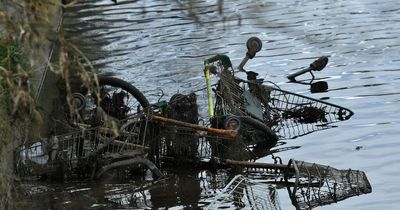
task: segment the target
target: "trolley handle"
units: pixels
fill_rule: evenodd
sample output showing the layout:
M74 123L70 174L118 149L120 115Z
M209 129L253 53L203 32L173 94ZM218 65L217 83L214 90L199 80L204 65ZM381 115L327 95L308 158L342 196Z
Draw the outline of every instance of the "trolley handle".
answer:
M204 64L205 66L211 63L213 63L217 61L220 61L224 67L224 68L228 68L233 66L232 65L230 58L226 55L220 54L218 54L210 58L204 60Z
M210 75L211 71L210 66L209 64L218 61L220 61L225 69L232 68L232 64L229 57L225 55L219 54L216 55L208 59L204 60L204 65L205 67L204 72L206 80L207 93L208 97L208 106L209 114L210 118L214 118L214 105L212 95L211 80Z

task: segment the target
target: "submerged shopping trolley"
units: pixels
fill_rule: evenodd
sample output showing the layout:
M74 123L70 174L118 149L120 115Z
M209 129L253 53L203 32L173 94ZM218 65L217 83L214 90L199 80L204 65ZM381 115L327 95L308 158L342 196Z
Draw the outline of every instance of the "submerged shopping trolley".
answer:
M231 208L238 209L246 208L249 209L256 209L281 210L280 206L278 193L275 185L265 184L256 180L251 179L243 175L237 175L220 191L219 191L206 207L205 209Z
M292 158L287 165L283 164L253 163L242 161L236 161L228 160L225 164L240 166L244 168L250 169L251 173L245 171L241 174L236 176L221 190L216 195L209 203L207 209L225 208L229 207L255 209L280 209L278 194L278 190L281 189L288 192L288 196L296 210L307 210L341 201L351 197L369 193L373 190L364 172L350 169L341 170L325 165L293 160ZM256 170L260 171L254 176Z
M66 134L52 136L50 139L41 139L37 141L27 142L19 148L16 153L16 162L15 169L19 176L25 178L45 178L49 177L57 179L83 178L99 178L105 173L114 169L132 170L140 166L144 166L152 171L158 176L162 175L158 169L147 157L149 153L151 145L146 137L148 132L148 121L145 112L142 112L130 119L129 126L121 129L99 126L91 128L78 128L71 132Z
M240 153L248 159L249 151L245 150L245 146L237 147L228 147L224 144L224 150L214 148L222 142L234 142L239 136L236 131L216 129L162 117L151 109L146 109L119 122L120 127L115 128L104 126L98 126L91 128L78 128L70 133L52 136L51 138L28 142L20 146L16 153L16 171L21 178L56 178L60 179L87 178L97 179L106 174L116 173L122 176L136 173L142 169L150 169L156 177L163 176L159 169L163 163L200 163L215 157L234 158L229 154L235 154L235 158Z
M236 77L229 57L225 55L217 55L204 61L209 114L211 118L202 124L198 124L197 103L194 93L188 98L180 94L176 95L168 102L151 105L140 91L127 82L111 77L99 77L99 92L95 94L86 89L73 94L73 104L79 113L79 117L73 117L69 119L81 119L80 123L88 124L90 128L73 130L71 133L54 136L48 139L24 144L19 149L17 156L17 169L20 174L28 174L38 167L39 172L55 170L71 172L71 176L88 176L94 178L99 177L107 171L122 168L133 168L139 165L145 165L159 175L158 167L165 162L185 162L202 164L206 160L210 161L222 159L253 160L269 154L269 149L275 146L278 140L284 138L293 138L324 128L337 121L349 119L353 114L350 110L343 107L282 90L274 86L267 85L257 78L257 73L242 69L249 58L253 58L261 48L261 40L252 37L247 43L248 51L245 58L239 66L240 71L246 72L247 80ZM101 116L111 116L117 123L110 127ZM216 75L218 79L213 92L210 75ZM189 104L190 109L184 109L185 104Z
M244 70L244 66L248 60L253 58L258 51L260 51L262 45L260 40L255 37L251 37L247 42L248 51L238 68L239 70L235 72L229 57L225 55L217 55L204 61L204 71L206 80L208 104L208 108L211 122L211 127L215 128L236 130L241 134L243 142L256 151L268 149L276 145L278 139L289 139L304 135L319 130L328 128L333 123L340 121L347 120L353 115L352 111L344 107L291 92L283 90L272 83L268 84L261 79L257 78L258 74L254 72ZM314 68L323 69L328 59L324 57L319 59L310 65ZM248 78L242 79L235 75L240 72L245 72ZM215 75L218 79L215 85L211 84L211 75ZM321 60L326 61L325 63L321 64Z

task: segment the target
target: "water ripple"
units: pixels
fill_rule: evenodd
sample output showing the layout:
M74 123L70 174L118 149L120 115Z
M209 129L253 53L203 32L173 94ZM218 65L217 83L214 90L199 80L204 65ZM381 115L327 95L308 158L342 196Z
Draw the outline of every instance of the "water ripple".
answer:
M196 17L190 16L188 10L188 0L169 1L165 0L134 1L122 0L116 5L110 0L92 0L82 2L67 11L64 23L67 36L86 52L101 73L111 73L134 84L152 101L158 100L161 86L164 90L166 99L177 92L187 93L192 90L204 87L202 68L203 59L219 53L227 53L232 59L234 66L238 65L246 50L244 43L250 36L258 36L263 42L264 47L254 59L250 60L246 68L258 72L261 77L279 84L282 88L310 96L309 86L287 82L285 75L301 67L306 67L315 59L322 55L329 55L330 62L323 71L315 72L316 78L329 83L328 92L312 94L312 96L350 108L356 113L351 120L338 124L337 128L328 129L305 136L289 142L286 148L301 148L280 153L284 159L295 158L327 163L343 168L350 167L364 169L372 178L374 193L370 196L363 196L343 202L342 207L346 209L379 209L384 206L393 209L399 205L400 192L393 187L385 190L383 184L388 183L397 183L396 168L387 165L392 162L400 162L395 148L400 147L398 126L400 117L399 106L400 72L400 45L397 37L400 32L400 5L397 0L379 1L375 0L351 1L343 0L333 1L325 0L303 1L276 0L266 1L224 0L224 12L220 14L214 0L197 0L193 7ZM306 82L310 75L305 75L300 78ZM355 151L356 146L362 146L365 150Z

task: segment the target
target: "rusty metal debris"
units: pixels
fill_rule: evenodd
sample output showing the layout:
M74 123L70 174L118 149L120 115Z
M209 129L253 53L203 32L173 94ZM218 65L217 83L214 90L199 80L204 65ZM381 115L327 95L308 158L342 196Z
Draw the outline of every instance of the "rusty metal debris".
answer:
M279 198L275 186L261 183L256 180L250 179L242 175L236 175L215 197L205 209L230 208L240 209L243 208L256 209L260 209L280 210Z
M197 99L194 93L188 95L178 94L174 95L169 102L161 102L151 105L140 91L128 83L113 77L100 77L100 98L85 90L74 94L75 106L79 107L78 116L68 118L71 124L88 125L76 127L68 133L55 135L49 138L26 143L16 150L16 172L21 178L52 179L100 179L105 176L127 176L147 170L151 171L155 178L163 176L163 170L186 164L191 166L209 169L226 168L251 168L262 173L267 173L280 176L287 188L294 205L299 209L308 209L321 205L339 201L351 196L372 192L364 172L349 170L340 170L326 166L291 160L287 166L276 160L273 164L250 162L271 153L270 149L274 147L280 139L294 138L319 130L328 128L332 123L349 119L354 113L349 109L333 104L280 89L275 86L265 85L262 79L257 79L257 73L243 70L245 63L261 49L261 40L252 37L247 44L249 50L239 69L247 73L247 81L236 77L229 57L225 55L218 55L205 60L205 72L210 120L199 124ZM272 209L279 209L273 189L276 185L272 185L258 192L270 192L272 197L258 196L254 188L262 186L243 176L236 176L222 192L229 192L223 196L233 196L237 207L248 205L263 209L265 202ZM117 127L110 127L104 120L104 115L113 118ZM213 74L219 78L213 91L210 78ZM210 206L225 199L217 196ZM241 200L246 197L251 199L246 204Z
M288 192L294 206L298 209L311 209L319 206L331 204L351 197L369 193L373 191L365 173L361 171L348 169L346 170L340 170L329 166L312 163L308 163L303 161L299 161L291 160L288 165L294 172L292 176L286 174L285 179L287 183L295 183L287 185Z
M264 176L260 176L256 179L242 174L235 176L214 198L206 208L209 209L222 208L232 206L234 207L256 209L280 209L277 190L286 188L293 205L298 210L302 209L306 210L338 202L347 198L369 193L373 190L364 172L350 169L344 170L335 169L329 166L312 163L308 163L303 161L290 160L288 165L280 164L252 163L241 161L229 160L225 160L225 164L239 166L245 168L270 170Z

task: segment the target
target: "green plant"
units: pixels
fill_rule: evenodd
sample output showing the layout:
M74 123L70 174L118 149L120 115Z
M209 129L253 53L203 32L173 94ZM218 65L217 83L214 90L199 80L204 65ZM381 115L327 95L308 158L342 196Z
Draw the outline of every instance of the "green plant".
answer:
M4 66L3 67L11 70L17 65L21 65L22 70L23 69L27 69L28 67L28 63L26 59L23 54L21 49L16 41L7 42L0 38L0 66Z

